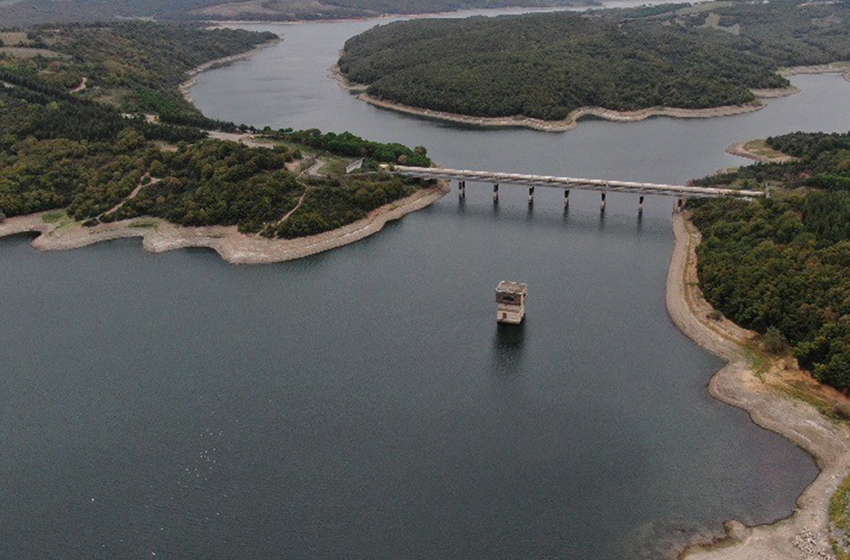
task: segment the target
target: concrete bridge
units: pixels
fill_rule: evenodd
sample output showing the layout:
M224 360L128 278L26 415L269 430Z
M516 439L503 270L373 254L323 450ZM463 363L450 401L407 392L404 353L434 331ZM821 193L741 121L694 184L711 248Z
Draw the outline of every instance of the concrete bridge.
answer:
M493 184L493 200L498 201L500 184L528 186L529 203L533 203L535 187L559 188L564 190L564 203L569 205L569 194L571 189L600 191L603 210L607 192L625 192L640 195L640 210L642 210L645 195L656 195L677 197L677 208L681 208L685 198L716 198L725 197L751 199L767 196L765 192L759 191L706 187L645 183L621 181L504 173L496 172L401 166L391 167L391 172L403 176L423 179L458 180L460 198L465 198L466 181L489 183Z

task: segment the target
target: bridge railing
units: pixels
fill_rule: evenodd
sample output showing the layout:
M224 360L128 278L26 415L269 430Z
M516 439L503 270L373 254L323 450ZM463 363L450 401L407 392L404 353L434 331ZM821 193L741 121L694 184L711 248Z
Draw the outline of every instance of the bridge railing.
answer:
M625 192L654 195L673 196L683 198L712 198L729 197L749 199L765 197L765 193L761 191L721 188L622 181L520 174L480 171L402 166L390 167L391 172L399 175L416 178L427 179L458 180L464 183L467 181L489 183L496 185L505 184L521 185L531 187L549 187L567 189Z

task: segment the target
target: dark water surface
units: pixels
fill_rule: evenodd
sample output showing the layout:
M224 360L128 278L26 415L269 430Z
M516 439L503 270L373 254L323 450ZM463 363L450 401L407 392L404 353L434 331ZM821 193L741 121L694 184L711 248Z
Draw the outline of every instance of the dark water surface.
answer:
M545 559L605 560L655 555L661 547L734 518L754 524L791 514L795 498L817 473L813 460L787 440L754 426L744 413L709 398L704 386L721 363L680 334L665 315L664 286L672 245L669 199L650 199L643 221L637 219L633 197L611 194L607 215L599 216L597 196L578 194L566 215L557 192L541 193L530 211L521 192L504 188L500 207L494 208L484 187L471 185L465 205L452 195L361 243L301 261L267 266L232 266L205 249L146 255L134 239L63 253L37 253L23 236L0 240L0 553L2 559ZM850 129L850 88L837 77L801 77L802 95L775 101L762 113L699 122L656 119L635 124L585 123L576 131L559 135L520 130L478 131L410 118L360 104L325 75L344 39L374 22L268 26L285 33L287 41L251 60L203 75L193 94L207 115L255 123L353 131L372 138L426 145L442 165L639 179L684 180L739 161L721 152L731 142L791 129ZM523 329L497 329L492 290L501 278L530 283L529 318Z

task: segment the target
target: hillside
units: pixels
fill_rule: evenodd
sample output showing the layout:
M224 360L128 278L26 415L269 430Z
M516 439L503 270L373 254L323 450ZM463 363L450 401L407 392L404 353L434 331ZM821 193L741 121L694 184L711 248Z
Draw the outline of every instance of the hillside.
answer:
M230 2L219 0L18 0L11 2L0 2L0 28L10 26L28 26L49 23L108 21L117 18L147 18L181 20L239 20L284 21L378 16L385 14L411 14L430 13L474 8L567 6L594 3L581 0L249 0Z
M86 79L85 89L78 93L78 97L107 104L126 112L140 112L172 115L181 114L197 114L197 110L184 100L177 88L188 71L206 62L245 52L278 37L274 34L225 29L210 31L188 26L144 24L126 22L97 27L77 25L65 27L60 30L41 30L24 33L0 33L0 40L8 46L0 49L0 68L13 68L18 72L34 77L48 86L72 88ZM30 54L42 54L35 58Z
M177 87L192 66L248 50L275 37L271 34L242 31L205 30L186 26L127 22L93 27L74 26L28 33L2 33L7 41L16 40L16 51L0 52L0 219L51 210L64 210L56 215L63 228L95 227L109 222L145 218L144 227L157 227L151 217L186 226L238 226L239 231L271 237L299 237L334 229L358 220L380 206L413 193L419 184L378 172L378 162L406 161L419 165L430 165L423 147L415 151L401 145L373 143L349 134L322 134L317 131L265 131L265 137L250 136L247 143L233 141L250 128L211 120L180 98ZM347 174L339 170L355 158L366 158L360 172ZM318 161L330 169L322 174L305 174L300 171ZM27 56L27 50L36 50L41 56ZM208 138L210 129L219 137Z
M624 112L660 106L699 109L754 102L753 89L784 87L789 83L775 72L781 66L817 64L850 59L850 7L845 3L807 3L791 0L761 4L718 4L695 7L680 5L589 13L551 13L457 20L423 20L400 22L374 28L348 41L338 66L351 82L368 85L367 93L378 99L430 110L481 117L510 117L519 115L546 120L562 120L579 107L600 107Z
M694 202L693 220L702 232L704 241L698 248L700 284L707 300L736 323L762 333L768 333L776 352L788 344L804 368L810 369L820 381L846 391L850 388L850 227L850 134L796 133L766 140L769 146L799 159L788 163L758 164L701 180L698 184L773 187L773 198L750 203L725 200Z

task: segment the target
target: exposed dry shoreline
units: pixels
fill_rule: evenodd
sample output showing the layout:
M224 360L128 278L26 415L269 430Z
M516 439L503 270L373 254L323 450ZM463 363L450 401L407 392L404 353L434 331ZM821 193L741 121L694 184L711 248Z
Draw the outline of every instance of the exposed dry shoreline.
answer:
M233 226L182 227L160 219L146 217L102 224L89 228L68 220L57 223L45 221L46 212L10 218L0 224L0 237L29 233L41 234L31 243L35 247L42 250L66 250L84 247L98 242L131 237L142 237L145 251L156 253L182 248L201 247L214 249L225 261L236 264L257 264L281 262L305 257L353 243L380 231L386 223L397 220L410 213L427 207L449 192L450 184L441 181L437 186L417 190L414 194L376 209L365 218L341 228L308 237L290 240L265 238L260 236L242 234ZM188 79L180 85L180 92L190 103L194 103L188 90L195 84L195 77L202 72L250 57L263 49L281 42L284 38L278 37L247 52L208 62L190 71ZM213 134L214 136L255 146L260 145L245 135Z
M449 185L444 184L419 190L410 196L378 208L363 219L338 229L307 237L290 240L272 239L239 233L234 226L181 227L159 219L145 218L120 221L87 228L75 223L56 224L46 222L44 213L9 218L0 224L0 237L29 233L40 233L31 245L41 250L66 250L84 247L98 242L131 237L142 237L144 249L153 254L187 247L202 247L214 249L225 261L236 264L259 264L281 262L305 257L356 242L380 231L388 222L400 219L407 214L425 208L441 198L449 191Z
M597 107L582 107L571 112L565 120L549 121L519 115L506 117L480 117L420 108L381 99L365 93L368 85L350 82L340 71L337 65L331 69L331 76L335 78L343 88L358 94L358 99L375 106L408 114L445 121L484 127L523 127L546 132L563 132L576 128L580 119L591 116L617 122L635 122L658 116L681 118L707 118L736 115L757 111L767 106L765 100L792 95L799 92L798 88L791 86L784 88L751 90L757 99L752 103L701 109L690 109L670 107L655 107L634 111L619 111ZM800 74L843 73L845 78L850 82L850 67L847 62L834 64L780 69L779 74L786 77Z
M563 132L576 128L580 119L590 116L618 122L637 122L656 116L666 116L680 118L706 118L735 115L752 112L762 109L766 104L758 100L751 104L703 109L688 109L664 107L649 108L637 111L618 111L596 107L583 107L572 111L566 119L557 121L549 121L521 116L493 118L483 117L476 117L417 108L376 98L366 93L361 93L356 97L374 106L423 117L483 127L523 127L546 132Z
M751 149L753 141L746 141L733 144L727 147L725 151L730 154L749 159L763 163L785 163L795 161L796 157L777 152L769 154L759 153Z
M700 234L684 215L674 215L676 243L667 280L667 307L670 316L680 330L704 348L729 362L710 380L709 393L719 400L747 411L756 424L785 436L815 457L821 473L797 500L798 507L792 516L773 524L749 528L736 521L726 522L727 537L719 542L692 546L679 556L688 560L766 560L802 558L809 560L833 559L829 538L829 499L850 471L850 429L845 425L832 422L812 406L787 395L781 388L795 387L841 407L847 407L847 399L838 393L817 383L803 372L778 362L758 376L751 366L746 346L756 335L725 319L715 320L708 318L712 308L703 297L697 281L696 248L700 241Z

